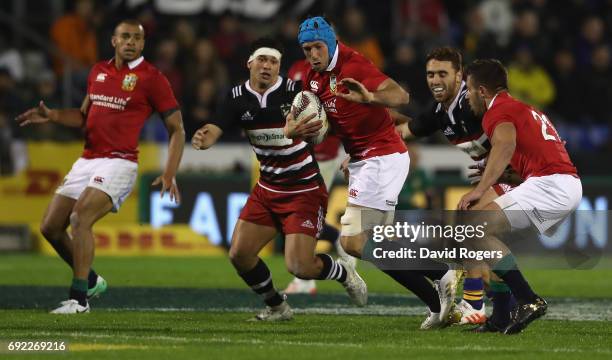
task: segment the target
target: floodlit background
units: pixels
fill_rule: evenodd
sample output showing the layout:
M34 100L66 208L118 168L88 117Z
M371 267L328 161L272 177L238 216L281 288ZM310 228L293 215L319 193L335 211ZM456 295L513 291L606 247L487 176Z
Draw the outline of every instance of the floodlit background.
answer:
M612 86L611 47L612 35L612 1L602 1L406 0L372 1L188 0L124 1L7 0L0 3L0 219L3 248L46 249L37 227L52 193L82 151L82 132L54 124L19 128L13 120L15 115L43 100L51 107L78 107L84 96L88 71L96 61L113 57L110 38L113 27L122 18L136 18L144 24L147 37L144 56L167 76L180 103L187 133L187 143L196 129L213 118L219 102L232 85L246 80L248 73L245 67L250 42L261 35L275 35L284 42L283 73L303 56L296 40L297 26L306 15L324 14L333 22L341 41L358 50L411 92L411 103L400 111L414 117L431 106L432 99L425 82L424 57L434 46L451 45L462 49L466 64L478 57L498 57L508 66L510 93L547 113L564 139L586 187L583 209L607 210L612 193L612 173L608 159L612 152ZM185 198L180 208L158 198L148 184L165 162L167 136L162 121L155 114L141 133L139 185L118 214L107 216L96 228L99 255L195 253L218 253L216 246L225 246L254 176L251 150L239 129L228 131L214 149L199 153L186 146L179 184ZM413 161L411 174L398 208L453 208L462 192L470 159L437 136L410 144ZM340 177L331 194L328 220L335 224L345 205L345 187ZM177 225L166 230L172 240L163 242L154 228L170 224Z
M0 358L5 354L9 340L59 340L68 342L68 358L188 358L334 358L486 358L611 359L612 279L609 209L612 198L612 68L610 64L612 33L612 0L346 0L79 0L4 0L0 2ZM411 103L399 111L414 117L432 105L425 79L424 57L433 46L451 45L462 49L466 64L478 57L497 57L508 66L510 93L546 112L562 137L583 181L584 193L580 215L569 220L563 236L548 240L534 239L532 246L551 255L544 260L541 255L517 257L534 289L550 302L549 314L518 337L476 336L457 326L434 332L417 332L426 308L419 301L366 262L359 262L358 269L368 284L371 304L363 309L351 306L339 283L318 282L318 295L291 295L289 301L298 316L286 324L248 324L243 321L262 308L261 301L248 290L227 259L226 251L234 224L257 174L252 151L239 129L228 131L212 150L198 152L186 146L178 180L184 202L177 207L149 186L166 160L167 136L162 121L154 115L141 132L139 182L119 213L108 215L94 227L96 246L95 270L109 282L109 291L91 302L92 314L59 319L46 313L66 296L72 273L41 236L38 225L53 193L83 149L83 133L52 124L19 128L12 119L42 99L51 107L78 107L83 99L88 71L95 62L113 57L110 36L115 24L123 18L137 18L146 28L145 58L166 74L180 103L189 142L194 131L212 118L227 89L247 78L246 62L250 42L263 34L278 36L284 44L282 73L303 56L296 40L298 23L307 16L325 14L335 27L341 41L358 50L411 93ZM459 198L470 188L466 175L471 159L438 136L410 143L411 174L400 196L398 209L454 209ZM292 278L285 269L280 238L263 251L277 288L283 289ZM336 225L346 203L346 185L339 174L330 195L327 220ZM545 265L549 262L560 261L577 271ZM330 242L319 241L319 250L330 250Z

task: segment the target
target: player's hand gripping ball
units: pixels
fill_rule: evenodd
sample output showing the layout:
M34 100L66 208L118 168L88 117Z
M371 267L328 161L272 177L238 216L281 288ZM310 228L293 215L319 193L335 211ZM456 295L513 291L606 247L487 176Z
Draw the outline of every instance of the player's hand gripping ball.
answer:
M301 91L293 98L292 107L294 117L294 121L299 122L315 114L313 118L307 121L307 123L318 120L322 122L322 127L315 136L304 139L310 143L317 144L321 143L325 138L329 129L329 125L323 105L317 96L313 93L309 91Z

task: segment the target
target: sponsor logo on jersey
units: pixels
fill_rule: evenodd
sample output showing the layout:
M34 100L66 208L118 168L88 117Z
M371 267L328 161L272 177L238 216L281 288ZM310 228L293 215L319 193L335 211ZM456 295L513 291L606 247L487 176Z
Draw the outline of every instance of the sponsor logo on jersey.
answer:
M124 79L123 79L121 88L125 91L133 91L136 85L138 77L135 73L130 73L126 75L125 75Z
M244 121L252 121L253 119L253 117L248 110L241 116L241 120Z
M386 205L391 206L396 206L397 202L398 201L386 200Z
M99 73L96 78L96 82L104 82L107 75L106 73Z
M104 180L104 178L100 176L95 176L97 177L94 177L93 181L98 184L103 184Z
M311 91L315 93L318 92L319 88L319 85L317 81L313 80L311 80L310 83Z
M305 220L301 225L303 227L307 228L314 229L314 227L313 223L309 220Z
M269 146L285 146L290 145L294 142L290 139L286 138L283 132L283 128L273 128L269 129L261 129L247 130L247 135L252 145Z
M332 99L325 101L323 105L325 109L326 112L337 113L336 104L336 98L332 98Z
M105 107L110 109L119 110L123 111L127 105L131 98L131 97L124 98L112 96L109 96L101 94L90 94L89 97L92 103L92 105Z
M336 75L332 73L330 76L330 89L331 93L335 95L336 94L337 86L337 80Z
M445 132L443 132L445 136L448 136L455 135L455 133L451 127L449 126L447 126L444 131Z
M358 190L356 189L351 188L350 190L349 188L349 197L353 198L357 198L358 194Z
M292 103L285 103L280 105L280 108L284 118L286 118L291 110Z

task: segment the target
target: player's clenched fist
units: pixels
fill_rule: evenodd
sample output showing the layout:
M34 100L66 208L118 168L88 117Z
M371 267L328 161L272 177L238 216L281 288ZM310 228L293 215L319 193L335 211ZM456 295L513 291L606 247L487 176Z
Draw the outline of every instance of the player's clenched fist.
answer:
M213 129L211 124L206 124L196 131L191 141L193 147L198 150L204 150L209 148L216 142L216 137L214 142L211 136Z
M286 137L290 139L298 138L307 139L316 136L322 127L323 125L320 120L310 121L316 117L316 114L309 115L302 119L298 121L295 120L294 109L287 115L285 128L283 128L283 132Z

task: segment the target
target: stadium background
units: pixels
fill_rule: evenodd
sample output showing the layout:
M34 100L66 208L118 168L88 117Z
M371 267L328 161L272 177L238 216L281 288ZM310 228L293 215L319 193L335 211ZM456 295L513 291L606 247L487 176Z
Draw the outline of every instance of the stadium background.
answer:
M411 104L401 111L413 116L430 106L431 97L425 83L423 58L431 47L448 44L462 48L466 63L477 57L499 57L509 68L510 93L546 112L560 132L586 184L587 199L594 205L602 195L607 201L612 195L611 169L606 161L592 161L612 154L612 108L606 106L612 98L612 68L610 64L612 1L564 1L562 7L550 1L308 1L283 2L279 1L54 1L7 1L0 3L0 65L1 197L0 218L3 225L28 226L29 231L10 230L33 239L32 245L42 244L37 225L51 195L82 149L82 133L54 124L18 128L12 118L42 98L49 106L79 106L84 94L86 74L96 60L113 57L109 41L114 24L121 18L136 17L146 26L147 38L144 55L168 77L182 108L187 137L214 116L216 106L231 84L244 81L248 74L244 66L250 42L258 36L274 34L284 44L283 71L303 57L296 42L297 25L304 15L324 13L334 22L341 40L359 50L411 92ZM186 238L183 248L194 246L204 252L215 251L202 245L208 238L214 245L225 244L250 185L252 155L239 129L224 135L219 146L203 154L187 147L181 169L185 203L177 210L151 193L149 177L141 177L140 184L118 215L107 216L96 230L104 240L98 254L104 254L105 244L117 250L116 255L135 254L144 243L143 253L163 254L160 235L144 224L178 224L169 234L178 241ZM461 189L447 188L451 185L464 185L469 158L444 143L440 136L413 145L413 174L421 174L401 198L400 208L427 207L452 208ZM165 160L166 136L162 121L154 116L142 132L140 173L158 173ZM335 224L344 204L342 179L338 179L330 206L329 220ZM169 248L177 244L167 239ZM196 233L186 231L185 223Z
M612 195L612 172L609 158L612 154L612 68L609 61L612 42L612 0L486 0L292 1L270 0L164 0L66 1L7 0L0 2L0 285L0 309L45 309L61 298L70 273L43 240L38 229L40 219L57 185L82 151L82 133L52 124L19 128L12 119L42 98L50 107L79 106L83 98L87 72L94 62L112 57L111 32L118 20L132 16L144 24L147 35L144 56L166 74L180 102L188 141L195 130L212 118L218 103L232 83L245 81L249 43L258 36L275 34L285 46L282 71L303 57L296 40L298 22L308 14L324 14L333 22L341 41L359 50L411 92L411 104L400 111L413 117L430 105L431 96L425 82L423 59L430 48L448 44L462 49L466 63L478 57L498 57L508 66L510 93L547 113L564 140L586 188L582 209L607 211ZM109 215L95 227L98 257L95 263L119 290L101 308L120 308L120 294L131 294L127 308L137 307L147 298L151 308L163 307L164 292L152 295L138 286L199 288L214 299L215 289L243 289L224 255L231 230L252 183L253 156L239 130L224 135L220 143L208 152L197 152L186 146L178 180L184 200L180 208L161 198L149 185L165 161L167 141L162 121L154 115L141 134L139 184L118 214ZM400 199L400 208L453 208L467 187L466 174L470 159L437 136L410 144L413 176ZM612 319L609 269L594 273L567 272L562 275L569 283L552 283L549 273L530 274L553 296L595 297L607 320ZM328 220L336 224L346 200L345 184L339 175L330 197ZM401 292L363 264L371 290L387 293ZM35 327L54 326L34 315L5 312L6 318ZM270 256L279 288L289 280L278 257ZM606 233L592 244L607 253L612 250ZM258 306L251 298L227 307L235 310ZM177 309L203 294L186 292L185 301L174 304ZM379 306L397 306L392 298L379 298ZM318 304L338 308L337 299L324 299ZM603 327L603 341L610 345L610 327ZM323 285L321 292L338 292L336 287ZM0 339L13 331L9 324L0 334ZM598 264L608 269L611 263L605 258ZM599 279L605 288L593 289ZM251 296L245 291L234 298ZM229 314L230 322L241 316Z

